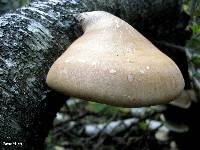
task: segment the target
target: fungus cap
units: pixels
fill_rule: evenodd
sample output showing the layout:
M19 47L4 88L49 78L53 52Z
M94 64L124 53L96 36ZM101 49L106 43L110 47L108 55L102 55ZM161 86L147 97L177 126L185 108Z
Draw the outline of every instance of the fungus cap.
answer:
M184 87L184 80L179 69L173 61L159 50L135 29L127 23L114 15L101 11L81 13L77 18L80 20L84 31L84 34L71 44L67 50L61 55L51 67L47 77L47 84L53 89L62 93L87 100L118 106L127 107L137 107L153 105L167 103L179 96Z

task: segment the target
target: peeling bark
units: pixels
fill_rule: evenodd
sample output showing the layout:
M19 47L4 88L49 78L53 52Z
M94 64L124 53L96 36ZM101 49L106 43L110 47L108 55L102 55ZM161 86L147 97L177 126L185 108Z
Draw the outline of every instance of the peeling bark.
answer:
M1 149L43 149L43 142L48 133L55 115L67 98L61 94L50 91L45 84L46 75L51 65L67 46L79 36L82 32L77 21L72 14L88 11L101 10L107 11L118 16L127 21L149 37L161 38L169 32L176 26L180 13L181 0L106 0L51 0L34 2L24 7L13 12L8 13L0 17L0 145ZM13 146L5 146L5 142L11 142Z

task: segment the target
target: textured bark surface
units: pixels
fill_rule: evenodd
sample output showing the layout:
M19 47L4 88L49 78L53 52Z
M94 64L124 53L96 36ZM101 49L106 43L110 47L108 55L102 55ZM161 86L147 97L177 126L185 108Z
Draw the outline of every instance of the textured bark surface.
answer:
M69 44L79 36L82 32L78 25L78 23L72 15L84 11L102 10L107 11L118 16L127 21L138 29L150 38L161 39L168 35L172 29L176 28L177 23L180 13L181 0L106 0L51 0L42 2L35 2L12 13L8 13L0 17L0 145L1 149L42 149L44 140L51 126L56 113L68 97L50 91L47 87L45 81L46 75L51 65ZM10 142L13 146L5 146L5 142Z
M10 10L16 9L22 6L31 1L32 0L0 0L0 14L3 14L9 11Z

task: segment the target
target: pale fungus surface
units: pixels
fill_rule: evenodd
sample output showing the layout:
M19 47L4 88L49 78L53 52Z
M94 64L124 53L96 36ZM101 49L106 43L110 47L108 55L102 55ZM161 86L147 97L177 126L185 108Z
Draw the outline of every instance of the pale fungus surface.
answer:
M184 87L184 80L179 69L173 61L159 50L135 29L127 23L114 15L101 11L95 11L93 12L88 12L77 15L77 19L80 20L84 33L84 34L71 44L68 48L56 61L52 66L47 77L47 84L53 89L62 93L87 100L123 107L136 107L153 105L167 103L173 100L179 96Z

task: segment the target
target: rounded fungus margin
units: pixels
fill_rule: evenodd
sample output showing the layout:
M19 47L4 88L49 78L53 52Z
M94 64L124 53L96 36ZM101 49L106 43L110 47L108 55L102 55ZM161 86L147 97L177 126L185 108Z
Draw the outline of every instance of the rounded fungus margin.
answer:
M127 23L119 18L109 13L102 11L84 12L76 16L79 21L80 20L84 33L84 34L72 43L69 47L53 64L47 76L47 82L48 86L55 90L71 96L78 97L87 100L123 107L137 107L153 105L167 103L177 98L180 94L184 87L184 80L179 69L173 61L159 50L135 29Z

